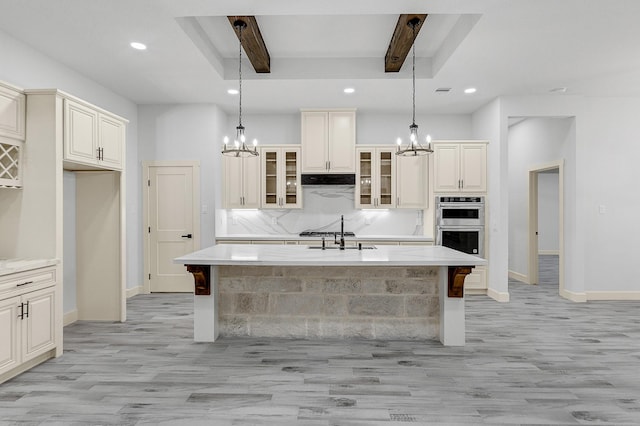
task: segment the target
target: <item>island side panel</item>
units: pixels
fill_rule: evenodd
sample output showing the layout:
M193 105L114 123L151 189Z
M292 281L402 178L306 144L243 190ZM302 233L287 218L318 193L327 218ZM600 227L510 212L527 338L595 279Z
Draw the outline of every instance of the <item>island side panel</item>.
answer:
M213 342L219 337L219 266L204 266L204 268L210 268L208 277L209 294L200 294L194 293L194 341L199 342Z
M464 296L455 295L452 298L449 294L449 290L452 286L450 282L451 278L449 272L450 267L444 266L440 266L438 275L440 304L439 302L440 318L440 340L444 346L464 346L466 337L465 322Z
M368 266L346 267L322 266L221 266L219 274L220 318L220 335L234 335L264 337L343 338L354 337L388 339L435 339L439 337L440 323L438 267L396 266Z

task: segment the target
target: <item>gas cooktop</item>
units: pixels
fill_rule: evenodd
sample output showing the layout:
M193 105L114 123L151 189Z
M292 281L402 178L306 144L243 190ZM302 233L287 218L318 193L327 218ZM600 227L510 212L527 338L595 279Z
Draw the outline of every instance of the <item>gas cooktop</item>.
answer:
M329 237L334 238L332 237L340 236L340 232L337 231L333 232L327 231L304 231L299 234L299 236L304 237ZM355 233L351 232L344 232L344 236L347 237L355 237Z

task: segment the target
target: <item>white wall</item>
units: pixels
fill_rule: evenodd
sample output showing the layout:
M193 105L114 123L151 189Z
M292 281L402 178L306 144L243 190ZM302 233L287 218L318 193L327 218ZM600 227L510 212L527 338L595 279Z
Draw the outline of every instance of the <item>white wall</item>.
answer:
M489 141L487 148L487 192L486 213L488 217L488 226L485 230L486 236L489 240L489 251L484 256L489 260L488 273L488 293L498 301L509 301L508 286L508 218L507 157L507 152L501 135L506 133L507 121L502 119L502 108L501 99L493 101L476 111L472 116L472 128L473 138Z
M640 283L629 269L638 262L638 237L640 233L640 222L637 218L637 212L640 208L640 198L638 194L640 146L638 139L640 132L640 98L602 98L585 100L585 118L576 122L579 127L577 148L578 198L577 224L580 237L576 243L584 247L579 267L584 271L584 287L590 298L592 292L620 291L634 292L640 299Z
M499 245L494 237L493 223L496 210L504 212L499 219L508 224L508 196L496 196L496 192L505 194L508 186L508 134L507 125L509 117L575 117L575 144L567 150L564 166L564 238L565 260L564 278L565 286L564 296L574 300L585 300L595 298L611 298L640 297L640 282L629 278L628 267L637 259L636 237L640 232L640 224L633 213L640 207L640 198L632 195L637 193L636 184L640 178L640 170L635 163L640 153L640 146L637 142L640 126L637 113L640 109L640 98L585 98L574 96L527 96L523 97L503 97L478 110L473 116L475 138L489 138L489 195L492 205L490 211L492 224L490 250L490 273L499 272L499 281L506 280L508 249L508 240L499 238ZM490 286L496 286L496 275L490 275ZM501 178L496 182L496 172ZM500 203L495 209L493 203Z
M0 30L0 50L2 57L0 61L0 80L26 89L49 88L56 88L71 94L123 117L129 120L126 136L126 172L130 183L139 173L137 141L138 137L137 114L137 106L126 98L97 83L74 70L35 50ZM127 190L127 228L127 287L134 287L142 284L142 245L140 235L141 223L139 211L136 207L141 195L139 183L132 186L129 182Z
M508 139L508 189L509 225L508 229L509 237L509 270L524 275L528 275L528 237L529 171L550 163L573 158L572 152L575 146L575 126L573 118L529 118L509 128ZM541 209L545 204L541 202L540 211L544 213L539 218L539 248L543 249L547 236L545 225L549 221L554 222L552 216L548 221L547 218L554 213L548 209ZM556 174L555 203L555 223L558 224L557 179ZM556 251L558 238L556 225L556 234L548 237L556 242ZM544 184L539 190L539 195L546 195Z
M539 254L558 254L559 248L559 175L557 170L553 172L538 173L538 248Z
M364 113L357 113L357 144L395 144L398 137L402 138L406 144L412 117L408 114L386 113ZM420 142L424 142L424 138L429 133L434 140L456 139L463 140L472 139L472 124L471 115L416 115L416 123L419 127Z
M221 150L223 133L228 118L217 106L210 104L196 104L194 105L151 105L139 107L139 158L141 162L159 160L194 160L200 162L201 194L201 205L208 205L208 213L201 215L201 242L203 248L214 244L215 228L215 220L214 215L215 207L220 205ZM142 213L141 196L136 202ZM141 174L136 185L142 185Z

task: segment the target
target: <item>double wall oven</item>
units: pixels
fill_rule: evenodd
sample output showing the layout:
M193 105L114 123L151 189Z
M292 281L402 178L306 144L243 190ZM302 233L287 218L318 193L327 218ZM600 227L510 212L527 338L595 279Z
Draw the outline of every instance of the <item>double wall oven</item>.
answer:
M436 199L436 244L441 245L484 258L484 243L485 209L484 197L466 197L440 196Z

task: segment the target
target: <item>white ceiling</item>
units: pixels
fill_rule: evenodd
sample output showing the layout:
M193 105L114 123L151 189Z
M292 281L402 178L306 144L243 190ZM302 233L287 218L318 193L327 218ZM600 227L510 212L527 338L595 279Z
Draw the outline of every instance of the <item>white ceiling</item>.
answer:
M416 106L419 113L469 113L499 95L603 96L640 96L640 0L333 0L311 1L289 0L0 0L0 29L139 104L160 103L217 103L230 112L237 108L237 96L227 95L227 88L237 87L237 41L226 15L256 15L271 58L272 73L256 75L245 61L243 71L243 108L246 113L294 112L303 107L353 107L368 111L411 111L410 56L399 74L384 74L384 57L399 13L426 13L430 14L416 42L417 70ZM141 52L129 48L130 41L146 42L148 50ZM464 95L463 88L477 86L477 94ZM449 94L435 94L437 87L452 87ZM551 88L566 87L567 92L550 94ZM357 91L347 96L342 91L348 85Z

